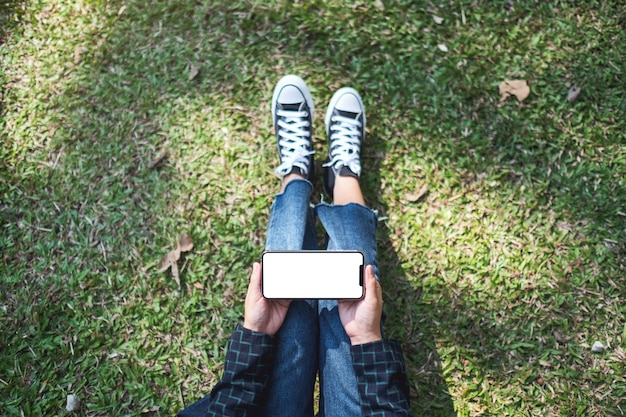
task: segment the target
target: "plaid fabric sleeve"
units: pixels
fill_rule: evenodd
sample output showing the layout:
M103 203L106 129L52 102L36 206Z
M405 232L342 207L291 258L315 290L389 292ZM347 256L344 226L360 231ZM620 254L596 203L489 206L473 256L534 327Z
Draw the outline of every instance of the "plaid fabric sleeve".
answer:
M264 389L270 375L272 364L272 357L273 337L248 330L239 325L235 330L229 341L223 376L219 383L214 387L210 395L211 399L207 416L258 416Z
M398 342L384 340L351 347L354 367L357 378L362 407L362 415L367 416L412 416L409 401L409 389L404 360L400 346Z

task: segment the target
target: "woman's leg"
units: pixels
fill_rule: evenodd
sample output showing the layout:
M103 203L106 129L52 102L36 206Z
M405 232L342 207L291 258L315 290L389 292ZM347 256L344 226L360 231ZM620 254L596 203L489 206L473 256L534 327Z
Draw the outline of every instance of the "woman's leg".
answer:
M314 212L310 206L312 186L308 179L313 177L314 165L312 143L313 101L307 86L300 77L289 75L280 79L274 90L271 108L278 148L280 163L275 171L283 180L281 194L277 195L271 211L265 250L297 250L317 248ZM317 302L298 300L291 303L287 316L280 330L275 336L277 340L274 352L274 370L267 387L266 401L262 415L271 416L313 416L313 393L317 368L317 349L319 330L317 318Z
M333 199L333 205L323 204L317 206L316 211L328 235L328 250L358 250L363 252L366 264L371 264L378 275L378 266L375 236L376 232L377 217L375 212L365 206L359 182L361 170L360 153L365 134L365 110L359 94L351 88L341 88L332 98L326 113L326 128L330 143L328 160L324 165L324 188ZM318 302L320 333L319 359L321 396L320 415L331 416L361 416L359 392L352 362L349 339L340 320L336 301L326 300Z
M328 416L340 415L345 416L361 416L361 411L357 383L352 364L352 358L350 350L350 341L342 325L338 314L337 301L331 300L319 300L318 307L320 333L319 362L321 395L320 414ZM376 232L377 217L374 211L362 205L355 203L340 206L322 204L317 207L317 213L329 236L328 250L358 250L363 252L365 259L365 263L373 266L375 273L378 277L378 264L375 238Z
M274 369L267 387L267 398L263 414L269 416L313 416L313 393L318 364L317 357L318 336L317 303L313 301L296 300L291 303L287 316L276 337L275 358ZM286 250L317 249L317 241L315 233L315 215L310 205L311 183L300 177L289 179L285 178L283 192L277 196L271 210L265 250Z
M317 241L315 227L315 214L310 204L310 198L312 191L312 183L300 177L291 180L283 186L283 191L276 196L270 212L270 216L266 239L265 250L290 250L317 249Z

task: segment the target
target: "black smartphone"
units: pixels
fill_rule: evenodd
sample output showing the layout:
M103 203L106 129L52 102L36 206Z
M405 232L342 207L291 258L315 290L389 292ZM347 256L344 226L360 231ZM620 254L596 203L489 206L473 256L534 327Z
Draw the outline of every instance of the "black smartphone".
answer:
M265 298L272 299L360 299L363 295L364 256L362 252L356 251L265 251L262 256L262 293Z

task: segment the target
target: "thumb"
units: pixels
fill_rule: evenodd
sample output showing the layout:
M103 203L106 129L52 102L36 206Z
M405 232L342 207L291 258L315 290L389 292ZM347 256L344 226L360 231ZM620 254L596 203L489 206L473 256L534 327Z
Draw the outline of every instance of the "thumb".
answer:
M372 265L367 265L365 272L365 284L366 292L365 296L368 301L372 302L376 301L377 302L382 303L382 289L375 277Z
M250 279L248 290L248 295L258 296L261 292L261 266L257 261L253 265L253 269L251 274Z

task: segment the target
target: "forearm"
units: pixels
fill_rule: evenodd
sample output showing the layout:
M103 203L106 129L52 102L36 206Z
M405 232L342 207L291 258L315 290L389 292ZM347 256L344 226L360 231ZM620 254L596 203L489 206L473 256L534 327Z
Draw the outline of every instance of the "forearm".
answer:
M229 342L223 377L211 392L211 399L208 410L208 416L254 416L258 415L262 402L263 393L271 372L272 358L273 337L248 330L238 325Z
M385 416L412 416L409 406L409 389L404 360L401 349L398 343L393 341L381 340L375 342L352 346L351 351L361 399L363 415L370 415L375 412Z

